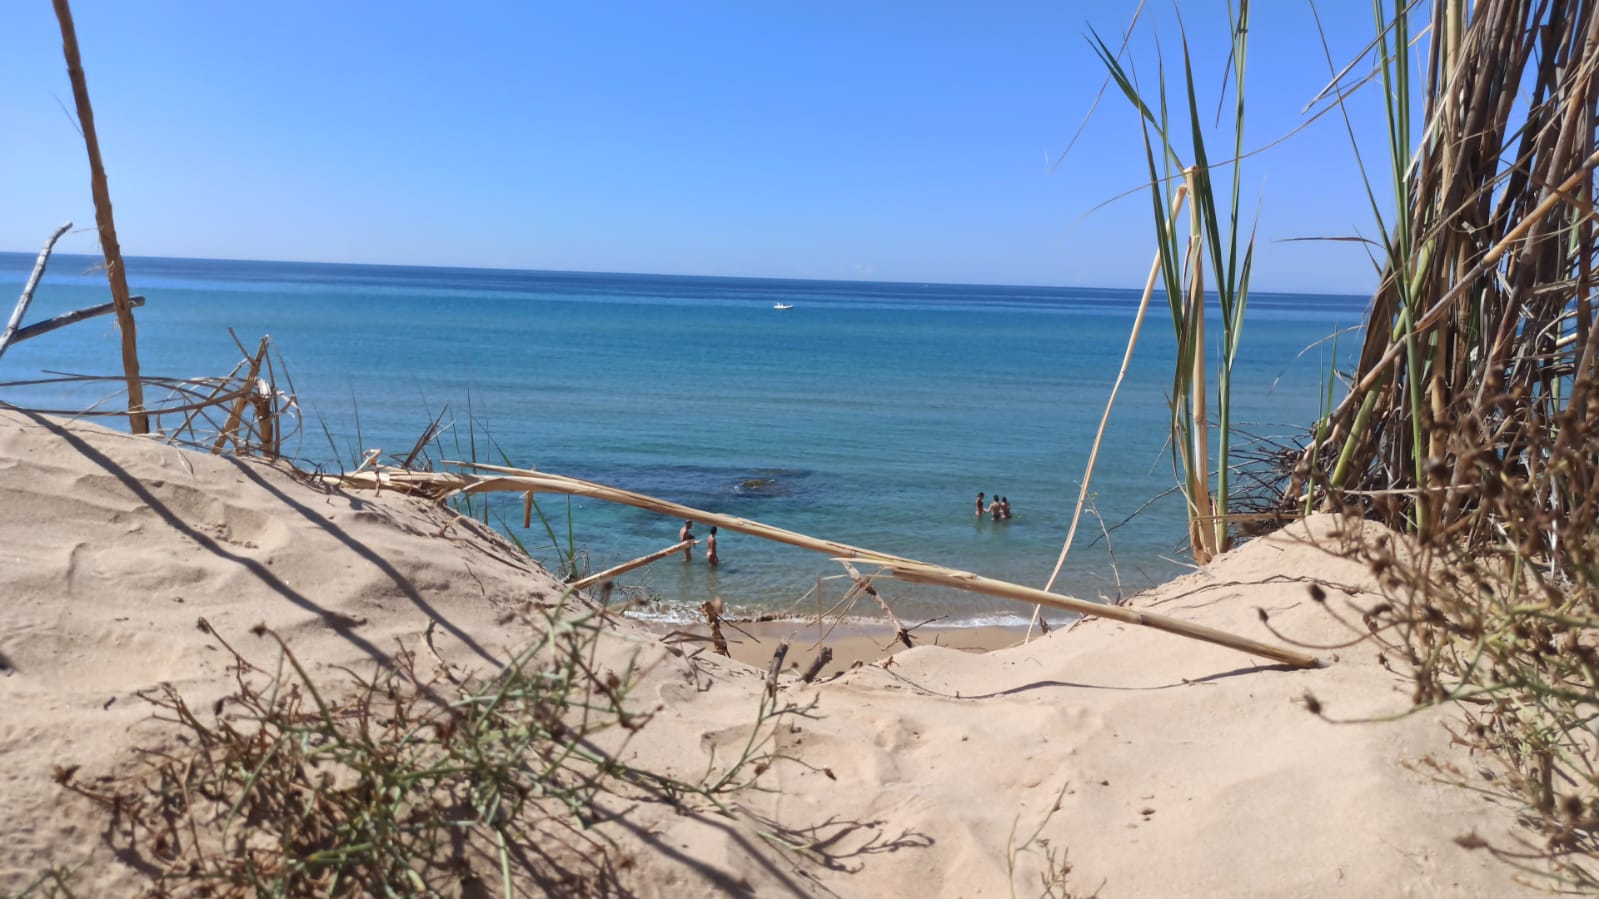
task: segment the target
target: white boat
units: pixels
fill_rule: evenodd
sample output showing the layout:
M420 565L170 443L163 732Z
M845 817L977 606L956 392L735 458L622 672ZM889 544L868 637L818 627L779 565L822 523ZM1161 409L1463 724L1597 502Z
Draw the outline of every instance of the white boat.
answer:
M773 307L774 310L789 310L795 307L791 304L776 303Z

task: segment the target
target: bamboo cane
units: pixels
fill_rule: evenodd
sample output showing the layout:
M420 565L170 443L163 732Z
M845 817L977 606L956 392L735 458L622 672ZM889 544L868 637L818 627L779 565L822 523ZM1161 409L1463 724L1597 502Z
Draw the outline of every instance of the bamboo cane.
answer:
M1148 627L1220 645L1301 668L1321 667L1323 663L1311 655L1151 613L1140 612L1120 606L1110 606L979 576L975 574L806 535L733 516L698 509L598 483L538 471L467 462L447 461L451 465L491 472L491 476L384 469L347 475L322 475L320 481L347 487L400 489L432 496L441 501L457 494L505 491L521 493L531 491L575 495L644 509L673 518L694 520L752 536L823 553L835 558L877 564L893 577L914 582L934 583L955 588Z
M110 196L94 123L93 114L68 0L52 0L62 35L64 53L91 170L92 189L101 244L121 335L122 356L127 388L131 431L135 434L148 434L148 418L145 412L137 349L136 330L121 252L116 233Z
M618 575L643 566L681 551L696 544L698 540L686 540L652 553L612 567L573 582L569 585L574 589L580 590L597 583L613 578Z

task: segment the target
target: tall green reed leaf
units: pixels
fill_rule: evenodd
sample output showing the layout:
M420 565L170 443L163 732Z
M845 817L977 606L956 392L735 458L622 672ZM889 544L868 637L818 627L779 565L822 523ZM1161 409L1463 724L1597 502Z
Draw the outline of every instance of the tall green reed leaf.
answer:
M1228 547L1232 410L1232 375L1239 348L1253 260L1253 230L1240 249L1238 221L1240 186L1238 164L1243 154L1244 88L1249 8L1247 0L1235 10L1228 4L1231 41L1230 67L1233 74L1232 170L1225 209L1218 208L1214 168L1207 151L1189 44L1182 34L1183 80L1187 133L1180 138L1171 128L1164 62L1159 67L1153 103L1142 92L1135 77L1097 33L1091 33L1091 44L1115 83L1138 113L1151 185L1151 201L1161 272L1177 343L1170 400L1174 464L1187 501L1191 543L1196 559L1203 562ZM1212 468L1207 376L1209 362L1205 333L1205 267L1209 262L1223 331L1216 359L1216 452ZM1180 243L1173 201L1185 189L1191 196L1187 245ZM1195 161L1184 165L1184 149Z

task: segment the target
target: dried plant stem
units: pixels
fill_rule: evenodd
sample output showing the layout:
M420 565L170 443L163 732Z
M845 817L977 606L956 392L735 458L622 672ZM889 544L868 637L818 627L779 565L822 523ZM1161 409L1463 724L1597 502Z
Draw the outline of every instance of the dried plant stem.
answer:
M573 589L581 590L593 585L613 578L618 575L683 551L696 544L698 540L686 540L644 556L628 561L570 583Z
M714 650L719 654L725 657L731 657L728 645L721 627L721 614L722 604L720 598L702 602L701 608L708 625Z
M50 255L56 242L73 225L70 221L59 227L47 240L39 255L4 331L0 333L0 354L1 356L18 333L23 319L39 282L44 272Z
M1047 606L1091 617L1102 617L1221 645L1298 667L1319 667L1321 663L1313 656L1155 614L1101 604L1010 583L980 577L974 573L947 568L814 537L733 516L714 513L601 484L540 471L466 462L446 463L493 473L487 476L453 473L412 471L388 468L344 475L322 475L321 481L349 488L392 489L446 499L453 495L501 491L520 493L543 492L581 496L640 508L673 518L698 521L749 535L826 554L837 559L871 563L880 566L885 574L907 581L934 584Z
M893 612L891 608L872 584L870 579L862 576L856 568L848 562L840 562L854 582L854 589L871 597L876 601L895 628L895 637L907 648L913 648L914 645L909 631Z
M1209 434L1206 401L1207 378L1205 349L1204 232L1200 214L1191 214L1187 269L1183 308L1193 345L1190 374L1185 383L1186 394L1182 399L1189 407L1188 419L1192 424L1184 471L1188 482L1184 492L1189 504L1190 542L1196 562L1206 564L1222 550L1215 532L1219 529L1225 533L1225 521L1218 526L1212 520L1215 508L1210 491ZM1191 193L1195 190L1196 168L1190 165L1184 172L1186 185Z
M147 434L149 429L148 418L145 412L137 349L136 330L120 247L116 234L110 196L94 123L93 114L68 0L52 0L63 38L63 50L74 95L78 117L89 159L97 223L111 291L121 334L122 358L127 388L131 430L135 434Z
M237 435L244 411L253 393L269 343L268 338L263 337L244 379L244 387L236 397L225 424L212 446L212 454L219 454L228 441L232 440L236 448L243 447Z
M228 388L232 381L251 360L247 358L235 364L234 368L226 377L217 380L214 390L203 400L204 404L188 411L181 425L173 431L173 438L169 438L169 443L179 434L186 432L192 427L194 420L204 412L211 404L226 401L222 395Z

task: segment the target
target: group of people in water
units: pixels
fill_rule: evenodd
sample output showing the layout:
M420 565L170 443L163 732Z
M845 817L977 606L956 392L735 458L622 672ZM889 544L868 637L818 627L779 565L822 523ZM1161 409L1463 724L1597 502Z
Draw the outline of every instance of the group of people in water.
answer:
M719 558L717 552L717 526L711 526L706 541L706 562L713 567L719 565ZM679 533L679 542L696 541L695 536L692 532L694 522L686 519ZM683 553L685 562L692 562L692 546L685 546Z
M992 501L985 506L985 492L978 492L976 499L976 516L979 520L984 517L985 513L995 521L1008 520L1013 516L1008 498L995 494Z

